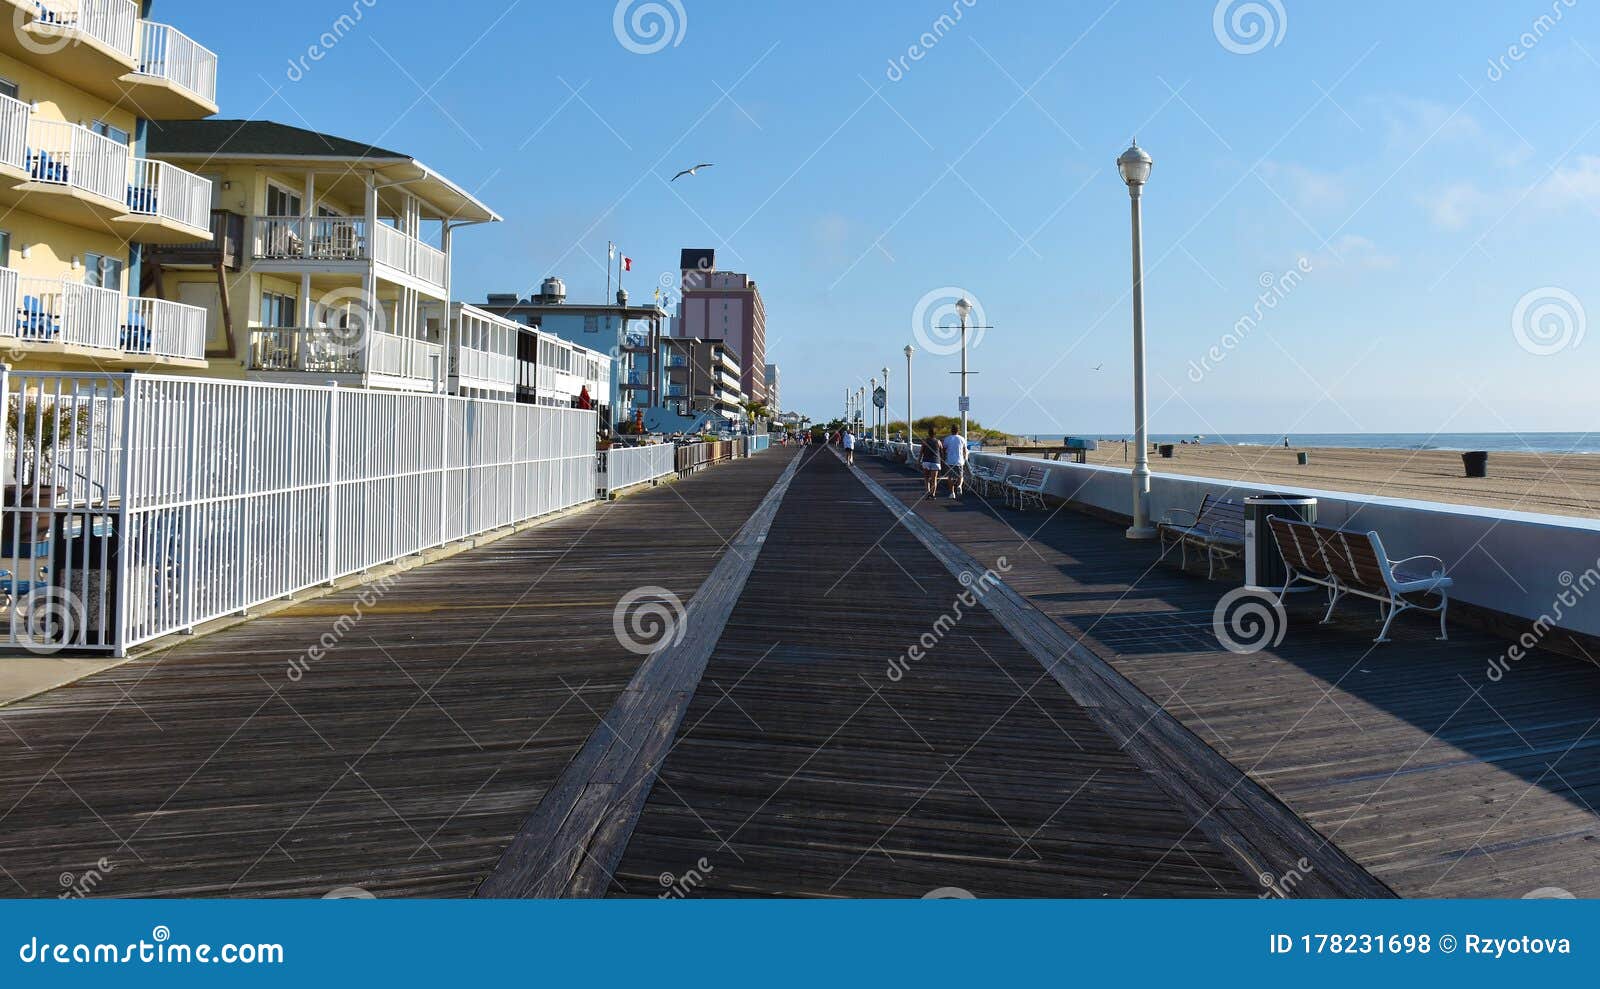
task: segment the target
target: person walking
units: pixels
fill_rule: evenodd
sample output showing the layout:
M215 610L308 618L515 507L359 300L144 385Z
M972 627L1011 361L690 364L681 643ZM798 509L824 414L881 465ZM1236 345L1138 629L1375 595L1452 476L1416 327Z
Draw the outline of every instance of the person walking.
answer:
M842 432L842 446L844 450L847 464L854 466L854 454L856 439L849 427L845 427Z
M921 443L918 455L918 460L924 477L926 494L930 497L936 498L938 481L941 471L942 447L936 436L934 429L930 427Z
M951 424L950 433L944 440L944 460L947 474L951 488L950 498L955 501L964 490L964 482L967 459L967 449L966 438L961 435L957 425Z

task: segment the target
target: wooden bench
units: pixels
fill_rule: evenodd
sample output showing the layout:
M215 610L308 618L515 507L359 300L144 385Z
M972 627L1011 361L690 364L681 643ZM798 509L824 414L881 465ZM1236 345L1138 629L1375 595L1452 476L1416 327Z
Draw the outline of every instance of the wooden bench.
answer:
M1447 640L1448 593L1453 584L1440 557L1421 555L1390 561L1377 532L1358 533L1272 517L1268 523L1290 572L1279 598L1297 581L1305 581L1329 588L1329 605L1322 623L1330 622L1335 605L1346 594L1378 601L1384 622L1374 643L1389 643L1388 632L1395 617L1405 610L1419 610L1439 613L1441 641ZM1437 605L1427 605L1412 599L1417 596L1437 596Z
M1158 538L1163 558L1169 550L1169 543L1181 547L1181 567L1187 567L1187 548L1192 545L1205 551L1208 565L1208 578L1214 576L1216 561L1241 557L1244 550L1245 517L1243 503L1206 494L1197 512L1178 509L1170 510L1157 525Z

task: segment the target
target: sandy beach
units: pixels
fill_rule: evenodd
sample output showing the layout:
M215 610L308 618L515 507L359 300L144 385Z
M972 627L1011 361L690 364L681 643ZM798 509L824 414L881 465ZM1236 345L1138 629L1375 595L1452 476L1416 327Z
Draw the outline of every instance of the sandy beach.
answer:
M1491 452L1487 478L1466 478L1459 451L1202 445L1179 445L1170 461L1153 455L1150 466L1157 473L1237 478L1258 482L1264 486L1298 486L1591 518L1600 517L1600 455ZM1090 463L1119 466L1125 465L1124 443L1107 442L1090 455ZM1297 465L1296 453L1309 453L1309 465Z

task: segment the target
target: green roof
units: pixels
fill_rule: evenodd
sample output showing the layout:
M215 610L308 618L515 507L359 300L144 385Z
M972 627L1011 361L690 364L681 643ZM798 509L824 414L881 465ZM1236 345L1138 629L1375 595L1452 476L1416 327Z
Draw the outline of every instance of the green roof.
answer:
M226 155L328 157L411 160L412 156L364 143L270 121L205 119L196 121L152 121L148 133L148 152L154 154L185 155Z

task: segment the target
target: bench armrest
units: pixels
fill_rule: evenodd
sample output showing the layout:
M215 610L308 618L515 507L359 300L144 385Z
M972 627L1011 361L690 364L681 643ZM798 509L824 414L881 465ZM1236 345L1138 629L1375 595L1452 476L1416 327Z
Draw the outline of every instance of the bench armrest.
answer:
M1168 509L1158 521L1163 524L1178 524L1192 526L1198 524L1199 518L1197 512L1181 509ZM1178 516L1186 517L1186 521L1177 517Z
M1421 560L1429 560L1437 564L1437 568L1432 573L1436 575L1443 575L1446 570L1444 562L1441 558L1431 555L1424 554L1387 562L1387 566L1391 573L1401 565Z

